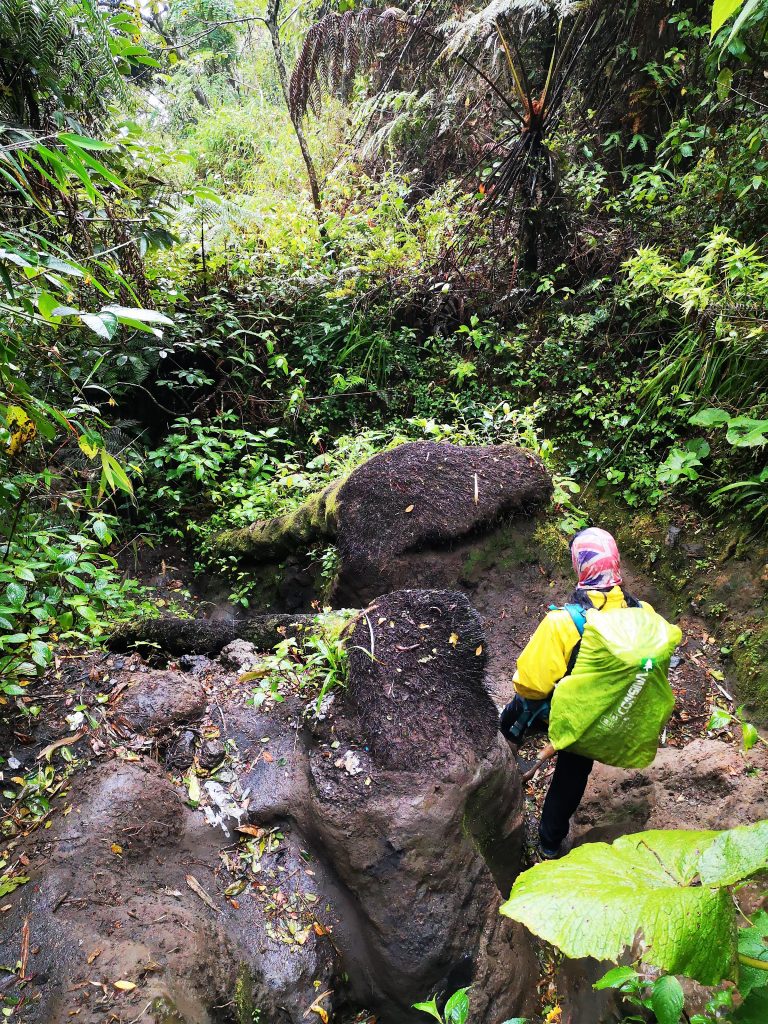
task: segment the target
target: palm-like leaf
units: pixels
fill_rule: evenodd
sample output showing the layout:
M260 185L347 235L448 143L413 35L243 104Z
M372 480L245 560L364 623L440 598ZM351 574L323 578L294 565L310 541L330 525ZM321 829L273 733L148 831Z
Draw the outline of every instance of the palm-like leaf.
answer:
M492 0L487 6L463 19L452 19L444 23L441 30L447 39L439 58L445 59L464 53L477 41L484 42L501 21L509 22L519 34L526 33L538 22L544 19L562 21L571 16L579 5L578 0Z
M108 94L124 96L124 83L111 52L109 33L105 20L91 0L0 0L0 117L16 127L40 127L44 118L43 109L64 103L75 114L101 107L100 99Z

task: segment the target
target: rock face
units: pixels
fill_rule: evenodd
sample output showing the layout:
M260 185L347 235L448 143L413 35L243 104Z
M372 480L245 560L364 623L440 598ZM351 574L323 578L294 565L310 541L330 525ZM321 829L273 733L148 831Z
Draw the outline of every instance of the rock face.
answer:
M244 897L237 909L217 892L222 837L189 808L155 763L144 758L137 762L110 761L87 773L73 813L40 839L31 850L33 880L22 889L2 937L4 963L20 944L22 919L28 922L31 942L25 1020L49 1024L75 1019L92 1024L106 1020L169 1021L200 1024L223 1020L246 1024L254 1007L263 1007L275 1022L297 1020L315 997L314 980L329 986L337 963L332 946L311 934L297 955L286 954L285 945L269 936L269 919L258 900ZM304 862L290 844L281 859L299 874L284 890L315 888L300 866ZM216 1005L233 1007L225 1017L215 1012ZM125 981L137 987L127 992L114 985Z
M131 673L115 700L122 756L103 756L71 781L69 814L56 813L50 830L39 829L23 847L30 881L4 900L12 906L0 919L0 963L16 963L29 924L25 1018L30 1024L96 1024L111 1019L139 1024L250 1024L256 1010L265 1024L300 1024L319 995L327 1012L364 1007L397 1024L420 1020L410 1003L472 982L472 1024L490 1024L531 1010L537 965L524 931L498 914L498 907L521 863L523 796L511 754L496 733L494 708L484 687L485 639L477 616L464 596L455 592L405 591L383 597L361 615L350 634L350 681L319 721L305 717L306 703L299 693L257 709L247 703L253 687L217 667L195 676L172 672ZM186 765L192 755L202 765L213 720L221 727L216 749L228 754L215 779L198 778L207 817L190 805L186 787L140 751L155 751L174 720L174 694L181 702L175 719ZM198 744L186 724L201 713ZM200 694L210 694L211 704L200 708Z
M573 822L578 842L611 841L621 835L648 829L675 828L725 829L768 818L768 799L764 779L768 764L768 753L761 743L745 757L736 744L707 739L697 739L682 750L675 748L661 749L652 765L643 771L627 771L596 764L584 801Z
M361 606L380 594L422 582L414 557L416 553L457 542L511 514L535 511L546 505L552 492L550 477L534 454L511 446L463 447L447 443L423 441L406 443L376 455L354 470L347 479L333 484L292 514L220 535L218 546L258 561L274 560L299 547L307 547L321 538L336 539L342 561L335 596L336 605Z
M506 890L520 866L523 829L523 804L519 777L507 747L497 734L495 710L483 685L484 639L478 618L464 596L453 592L403 591L378 600L360 619L351 638L351 704L359 719L354 731L368 740L359 775L328 771L321 759L311 757L313 826L343 885L354 897L364 947L348 951L344 961L355 963L352 978L368 979L358 997L389 1019L410 1020L409 1004L436 990L450 988L451 977L464 972L466 985L472 979L473 1021L505 1019L520 1010L537 968L520 930L506 927L498 914L499 886Z
M338 588L340 603L354 605L399 587L419 584L419 575L414 564L414 554L425 549L443 547L490 526L504 516L515 512L540 510L548 501L553 487L541 462L533 454L509 445L486 447L467 447L423 441L406 444L375 456L354 471L338 493L338 544L341 560Z
M127 688L119 694L111 709L112 717L132 731L147 734L160 732L178 723L191 723L201 718L206 708L207 698L199 679L178 672L129 673L124 680Z

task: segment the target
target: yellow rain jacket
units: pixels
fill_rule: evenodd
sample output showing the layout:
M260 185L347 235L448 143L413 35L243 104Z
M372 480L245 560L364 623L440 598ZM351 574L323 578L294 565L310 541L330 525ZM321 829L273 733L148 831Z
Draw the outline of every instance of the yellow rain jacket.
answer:
M516 691L520 696L529 700L543 700L549 697L557 684L567 673L569 659L575 646L580 640L580 634L568 611L561 608L549 611L518 658L517 669L513 679ZM628 607L621 587L615 586L609 591L586 591L594 607L600 610L610 610ZM643 607L650 608L646 601L641 603Z

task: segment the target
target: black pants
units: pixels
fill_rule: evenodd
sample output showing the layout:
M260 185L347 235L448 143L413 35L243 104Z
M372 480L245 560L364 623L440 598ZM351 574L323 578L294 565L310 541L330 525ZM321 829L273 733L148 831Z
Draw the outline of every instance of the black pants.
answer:
M566 750L558 752L555 770L544 804L539 829L539 833L542 846L549 850L556 850L568 834L570 818L575 812L583 796L594 762L590 759Z

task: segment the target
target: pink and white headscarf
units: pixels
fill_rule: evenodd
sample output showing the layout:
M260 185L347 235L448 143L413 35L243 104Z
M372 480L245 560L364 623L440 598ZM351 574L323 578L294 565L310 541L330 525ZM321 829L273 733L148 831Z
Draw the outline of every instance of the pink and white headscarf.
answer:
M616 542L611 534L604 530L592 527L581 531L574 539L571 545L572 563L578 577L577 589L607 589L622 584L620 557Z

